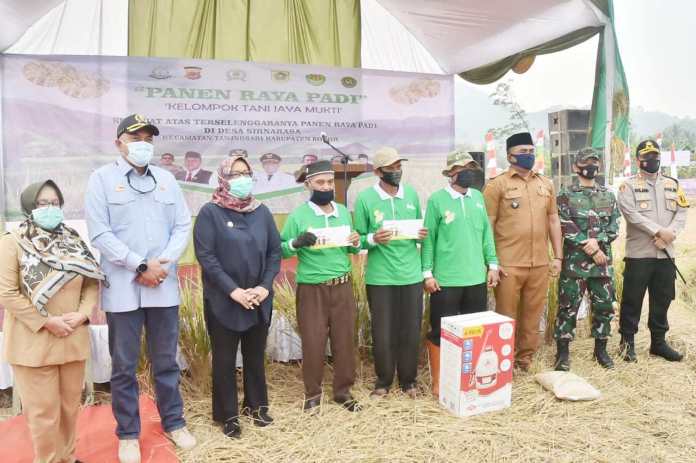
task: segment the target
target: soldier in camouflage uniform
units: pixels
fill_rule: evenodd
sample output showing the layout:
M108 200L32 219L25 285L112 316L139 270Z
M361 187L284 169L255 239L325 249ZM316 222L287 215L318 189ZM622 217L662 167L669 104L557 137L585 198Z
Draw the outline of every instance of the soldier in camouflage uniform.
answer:
M594 358L604 368L613 368L613 362L606 350L607 340L610 335L610 324L614 316L614 295L611 244L618 235L620 212L613 194L594 180L599 170L599 157L592 148L585 148L578 153L573 169L578 175L579 184L561 191L557 199L564 241L564 259L559 281L559 306L554 333L557 343L556 370L566 371L570 370L569 343L574 339L578 310L585 292L589 291L592 309L592 335L595 339Z

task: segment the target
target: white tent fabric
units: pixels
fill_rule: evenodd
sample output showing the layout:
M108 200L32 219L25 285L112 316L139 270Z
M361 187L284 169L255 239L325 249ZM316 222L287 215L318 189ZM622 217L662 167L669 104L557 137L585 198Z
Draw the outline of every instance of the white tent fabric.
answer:
M51 2L56 6L27 28L23 35L7 49L4 53L33 54L99 55L126 56L128 51L128 0L66 0ZM5 0L6 4L13 4L33 3L25 0ZM4 48L2 40L0 42L0 51ZM42 3L37 0L33 0L34 3ZM3 24L7 21L3 18Z
M61 0L2 0L0 3L0 18L2 18L2 27L0 27L0 50L3 50L15 42L27 29L52 8L61 2Z
M393 23L380 19L380 23L372 24L374 11L379 11L372 4L377 2L397 20L432 57L444 73L451 74L464 72L499 60L516 53L548 42L585 27L595 27L604 24L599 12L589 0L528 0L523 2L504 0L362 0L362 7L370 14L363 14L363 30L367 29L370 33L363 42L363 57L372 65L373 56L380 57L402 56L401 64L410 65L420 62L420 58L409 58L409 47L417 49L410 41L401 42L402 33L395 34ZM371 55L365 56L366 47Z
M361 63L363 68L372 69L381 69L395 71L441 74L445 72L433 57L403 24L398 20L376 0L361 0L361 30L362 34L361 53Z
M362 64L364 68L433 73L458 73L491 63L523 50L542 44L584 27L604 25L604 19L589 0L531 0L523 2L512 2L508 0L361 0L362 37ZM54 54L128 55L128 0L1 0L0 11L3 15L0 37L0 49L7 53ZM14 41L23 30L28 29L18 40Z

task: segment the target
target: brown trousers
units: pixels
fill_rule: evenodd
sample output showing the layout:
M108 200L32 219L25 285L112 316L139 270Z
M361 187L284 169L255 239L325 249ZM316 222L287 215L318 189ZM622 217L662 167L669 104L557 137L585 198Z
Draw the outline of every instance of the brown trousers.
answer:
M77 420L80 411L81 393L84 381L85 361L76 361L64 364L38 367L12 365L15 378L15 383L18 388L24 414L27 420L33 444L34 456L34 463L73 463L75 459L75 443Z
M322 385L327 339L330 339L334 373L333 382L333 398L339 400L349 397L351 387L354 383L356 364L355 357L354 334L357 310L351 283L347 282L336 286L298 284L296 298L298 324L301 338L303 359L302 368L306 399L316 398L322 394Z
M540 343L539 326L541 317L545 307L547 296L549 273L549 267L546 265L534 267L519 267L503 266L508 275L503 277L495 290L496 304L496 312L516 320L516 363L524 367L529 367Z

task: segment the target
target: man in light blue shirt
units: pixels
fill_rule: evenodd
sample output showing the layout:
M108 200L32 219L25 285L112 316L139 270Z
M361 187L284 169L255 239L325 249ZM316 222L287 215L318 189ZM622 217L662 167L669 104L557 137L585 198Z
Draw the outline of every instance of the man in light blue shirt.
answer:
M102 308L107 314L112 371L111 381L112 407L117 423L116 433L119 438L119 458L122 463L136 463L140 461L139 437L140 431L136 369L140 352L141 332L145 326L148 354L152 365L157 403L164 430L179 448L192 448L196 441L187 430L183 415L183 403L179 389L180 372L176 362L176 352L179 330L178 307L180 303L176 264L187 245L191 223L191 217L182 192L173 175L167 171L149 164L153 154L153 137L159 135L159 130L142 116L132 115L124 118L117 130L116 146L121 154L118 159L100 168L90 176L86 194L86 216L91 242L101 253L101 264L111 286L102 288Z

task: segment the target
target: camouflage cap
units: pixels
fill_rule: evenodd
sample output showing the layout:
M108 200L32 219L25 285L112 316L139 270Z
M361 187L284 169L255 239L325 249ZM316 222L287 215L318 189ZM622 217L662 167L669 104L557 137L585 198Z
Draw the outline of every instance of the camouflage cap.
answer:
M583 162L592 159L600 160L600 156L592 147L587 147L580 150L576 156L575 162Z
M450 152L447 156L447 164L446 169L442 171L442 174L446 176L450 173L453 168L459 166L465 166L471 163L478 164L468 152L462 149L461 149Z

